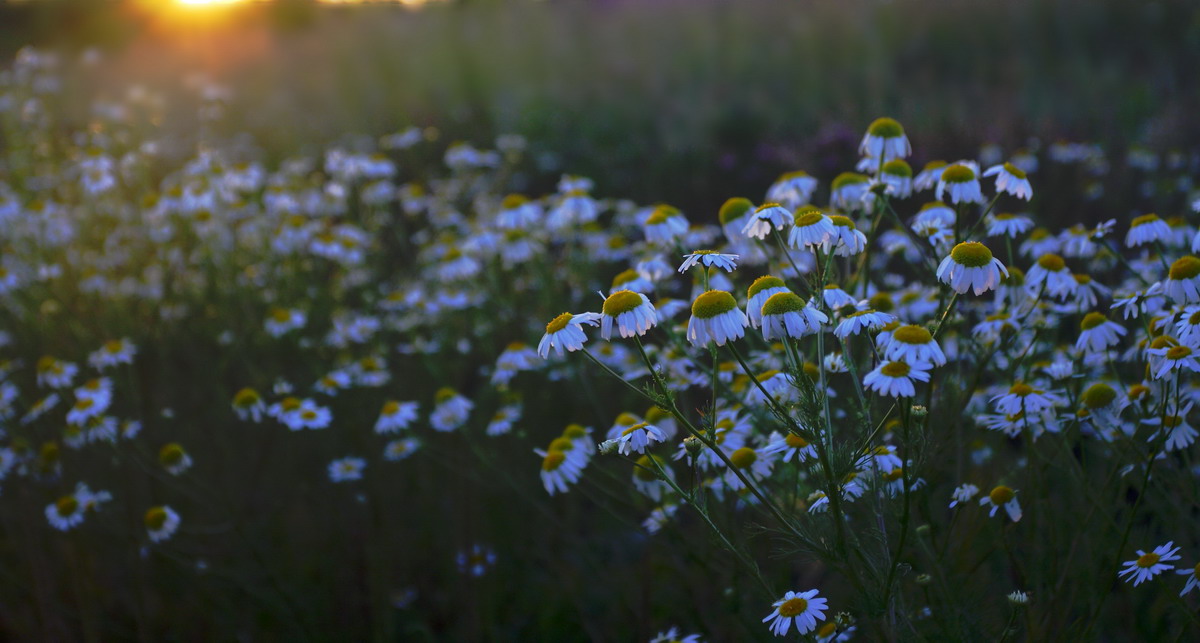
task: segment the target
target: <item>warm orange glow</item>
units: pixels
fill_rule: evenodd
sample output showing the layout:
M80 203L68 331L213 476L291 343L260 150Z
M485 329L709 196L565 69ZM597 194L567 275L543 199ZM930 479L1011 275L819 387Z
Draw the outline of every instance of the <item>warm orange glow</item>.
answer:
M176 0L177 4L196 7L201 6L209 6L226 5L239 4L247 0Z

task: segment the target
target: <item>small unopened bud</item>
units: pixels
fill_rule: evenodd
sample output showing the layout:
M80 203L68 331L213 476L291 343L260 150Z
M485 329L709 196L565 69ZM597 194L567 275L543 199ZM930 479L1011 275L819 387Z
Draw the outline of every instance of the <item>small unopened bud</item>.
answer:
M695 436L689 436L684 438L683 442L685 449L689 456L695 458L700 454L704 446L702 442Z
M619 446L616 440L606 440L600 443L598 448L600 455L610 455L618 451Z
M916 419L922 419L928 415L928 408L922 405L913 405L910 409L911 416Z
M1015 591L1007 595L1008 601L1014 605L1026 605L1029 601L1029 595L1027 592L1019 591Z

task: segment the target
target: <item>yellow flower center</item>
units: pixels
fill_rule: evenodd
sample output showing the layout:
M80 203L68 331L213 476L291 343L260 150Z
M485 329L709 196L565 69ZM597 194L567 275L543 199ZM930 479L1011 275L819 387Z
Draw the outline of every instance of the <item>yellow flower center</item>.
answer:
M56 510L59 516L64 517L74 514L77 509L79 504L77 499L72 495L64 496L57 500L56 505Z
M1025 172L1011 163L1007 162L1003 164L1004 170L1009 174L1013 176L1018 179L1025 179L1027 176Z
M552 334L558 332L564 329L573 318L571 313L565 312L557 316L546 325L546 334Z
M910 165L906 162L900 159L894 159L884 164L882 168L882 172L891 176L904 177L912 177L913 173Z
M789 448L798 449L802 449L808 446L809 442L801 436L791 433L785 436L785 442Z
M893 331L892 340L907 344L916 345L924 345L932 342L932 336L930 332L922 326L912 325L905 325Z
M1137 566L1143 568L1150 568L1157 564L1160 559L1160 555L1152 552L1140 555L1136 562Z
M825 217L819 210L802 208L794 215L794 225L797 227L806 227L814 225L820 222Z
M448 387L442 387L435 394L435 403L440 404L444 403L456 397L458 392Z
M804 309L805 305L803 299L794 293L788 292L780 292L769 297L763 305L761 311L763 316L776 315L780 315L791 312L796 312Z
M797 597L784 601L779 607L779 612L782 617L787 618L791 618L800 615L806 611L808 603L805 599Z
M664 223L670 218L680 214L679 210L669 205L662 204L656 207L653 211L647 218L644 223L647 225L655 225Z
M558 469L566 460L566 453L562 451L549 451L543 459L542 470L548 472Z
M989 498L994 505L1002 505L1011 501L1015 496L1015 492L1009 487L1001 485L994 488L989 494Z
M648 422L640 422L626 428L622 433L621 436L629 435L638 430L644 430L648 426Z
M753 465L758 458L756 451L749 447L743 447L730 454L730 460L734 466L740 469L744 469Z
M831 184L832 190L836 191L845 187L865 183L868 181L868 177L861 174L849 172L844 172L835 177Z
M181 445L177 443L169 443L160 449L159 457L160 463L169 466L178 464L184 459L185 452Z
M564 429L563 436L569 439L574 440L586 437L587 433L585 428L578 424L570 424Z
M902 361L892 361L882 366L880 371L883 375L894 378L905 377L910 373L911 369L909 365Z
M1080 324L1081 330L1091 330L1100 326L1108 322L1108 318L1104 314L1097 312L1089 312L1083 319Z
M255 404L261 399L257 392L251 388L247 387L238 391L234 398L234 405L240 408L243 408L251 406Z
M657 470L656 466L662 467L662 460L649 454L641 456L636 462L639 466L634 468L634 473L637 478L644 482L652 482L658 479Z
M1082 395L1082 400L1085 406L1092 409L1102 408L1107 406L1115 400L1117 395L1116 391L1110 386L1102 382L1091 385Z
M758 293L768 289L786 287L784 282L775 276L765 275L755 280L748 289L747 294L748 298L752 298Z
M746 214L753 206L748 199L740 197L735 197L726 200L719 210L718 217L721 224L725 224Z
M635 310L638 306L642 305L642 296L629 290L622 290L613 293L607 297L602 307L603 314L613 317Z
M1051 253L1047 253L1038 259L1038 265L1050 272L1058 272L1065 269L1065 261L1061 256Z
M975 173L971 168L961 164L956 164L948 166L944 169L941 176L941 180L947 183L965 183L975 180Z
M503 199L501 207L506 210L516 208L528 202L528 198L519 194L509 194Z
M383 406L382 411L382 415L389 416L393 415L399 412L400 408L400 404L396 401L392 400L388 400Z
M1200 258L1191 255L1187 255L1175 261L1171 266L1169 272L1169 278L1173 280L1183 280L1195 278L1200 272Z
M153 507L146 511L144 518L144 523L147 528L153 531L161 530L165 523L167 518L167 513L163 507Z
M612 282L612 287L614 289L623 284L639 279L641 277L635 269L630 269L622 272L615 276Z
M989 265L993 259L991 251L983 244L976 242L964 242L955 246L951 252L951 258L954 262L967 267L981 267Z
M1181 345L1170 348L1166 353L1167 360L1181 360L1186 358L1193 353L1192 349L1186 346Z
M1161 220L1156 214L1151 213L1134 218L1131 223L1131 227L1137 227L1143 225L1152 223Z
M697 296L692 305L692 315L701 319L709 319L733 310L737 307L736 301L731 294L725 291L711 290Z
M897 138L904 135L904 130L901 124L893 118L887 117L881 117L872 122L868 129L868 134L875 137L884 138Z

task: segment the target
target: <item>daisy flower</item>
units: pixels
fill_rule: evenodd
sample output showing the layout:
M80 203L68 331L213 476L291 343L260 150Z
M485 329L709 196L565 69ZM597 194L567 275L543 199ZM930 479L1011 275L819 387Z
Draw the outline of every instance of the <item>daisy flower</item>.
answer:
M1165 294L1181 304L1189 304L1200 303L1200 259L1195 256L1187 255L1177 260L1170 266L1168 278L1164 284Z
M978 169L970 162L960 162L946 167L942 172L937 184L935 195L938 201L943 201L943 193L948 193L952 204L967 203L983 203L984 199L978 177Z
M668 205L662 204L655 207L643 223L643 231L648 242L669 245L676 239L684 235L688 229L688 221L678 209Z
M158 455L159 462L170 475L180 475L192 466L193 461L184 449L179 443L168 443L161 448Z
M773 454L760 451L750 447L742 447L729 454L729 458L736 470L740 471L744 476L753 480L761 480L770 476L774 461ZM743 489L745 485L733 470L727 470L724 476L724 482L727 488L736 491Z
M304 312L296 309L288 309L277 307L272 309L269 316L264 324L266 331L273 337L277 338L295 329L303 327L306 322L306 316Z
M891 360L902 360L912 362L927 362L935 366L940 366L946 364L946 356L930 332L925 327L914 325L905 325L897 328L893 331L884 349L884 358Z
M965 483L955 488L951 494L952 500L949 505L949 508L953 508L959 504L966 503L975 497L980 491L977 486L969 483Z
M1156 214L1151 213L1134 218L1125 238L1125 245L1131 248L1156 242L1168 242L1175 236L1169 225Z
M806 439L794 433L783 435L773 431L766 447L759 451L763 454L774 454L783 453L782 462L790 462L794 456L799 464L808 459L817 457L815 447Z
M864 251L867 241L866 237L861 231L857 230L856 226L850 218L839 215L833 215L828 218L833 226L833 235L829 237L824 245L825 252L833 251L836 256L849 256L856 255Z
M762 307L768 299L776 294L790 292L782 280L770 275L765 275L756 279L747 290L747 303L746 307L748 319L752 327L757 328L762 324Z
M773 230L782 230L795 218L790 211L777 203L767 203L760 206L750 215L741 231L742 235L746 237L760 240L765 238Z
M470 549L459 553L456 560L461 573L477 577L482 576L496 561L495 551L489 546L481 544L474 544Z
M1153 578L1165 571L1171 570L1175 567L1164 563L1181 559L1177 554L1180 548L1172 548L1173 540L1154 549L1149 553L1137 549L1138 558L1124 563L1125 568L1118 572L1118 577L1127 576L1126 581L1132 581L1135 587L1145 581Z
M394 440L385 445L383 455L386 460L395 462L405 459L417 451L421 444L419 440L415 438L402 438L404 439Z
M737 305L736 301L730 293L719 290L710 290L696 297L692 305L692 315L688 323L687 338L694 346L703 347L711 340L718 346L723 346L727 341L741 338L744 334L744 329L749 323L746 316Z
M251 420L256 423L260 421L267 409L266 405L262 398L256 390L249 387L245 387L238 391L233 398L231 407L240 420Z
M762 623L769 623L770 630L776 636L786 636L794 621L798 635L806 634L816 629L817 621L826 619L824 613L827 609L827 600L818 596L818 590L814 589L804 592L788 591L784 596L773 604L774 611L763 619Z
M136 352L136 346L128 339L114 339L107 342L99 349L89 355L88 362L93 368L100 370L121 364L132 364L133 358Z
M734 197L726 200L718 212L718 220L727 238L732 242L737 242L746 238L741 231L748 221L748 217L755 208L751 201L742 197ZM767 199L776 202L779 199Z
M1189 370L1193 372L1200 372L1200 360L1195 349L1182 345L1165 346L1147 349L1146 353L1157 358L1157 364L1151 364L1154 378L1161 379L1168 376L1171 372Z
M383 405L378 418L374 426L375 433L383 435L394 433L407 428L418 419L418 410L419 406L417 402L401 402L393 400L387 400Z
M587 338L581 327L586 324L595 326L599 324L600 314L588 312L576 315L569 313L563 313L557 316L546 325L546 331L538 345L537 352L543 358L548 358L552 348L560 356L564 355L564 350L571 352L582 349Z
M984 172L983 176L995 176L995 189L997 193L1008 193L1015 197L1030 200L1032 196L1032 189L1025 172L1011 163L1006 162L1000 165L993 166Z
M535 449L535 453L542 457L540 476L545 489L552 497L556 493L566 493L569 485L578 481L582 473L583 464L580 460L569 457L567 451L556 449L547 450Z
M1061 256L1051 253L1047 253L1042 255L1026 274L1026 287L1030 293L1036 294L1044 287L1046 292L1054 297L1065 298L1074 292L1078 284L1070 270L1065 266L1065 261Z
M822 325L829 321L828 316L810 305L806 305L802 298L790 292L780 292L767 299L761 310L763 338L768 341L790 337L797 339L820 331Z
M808 204L796 210L793 221L793 226L789 232L788 239L789 246L798 249L824 247L835 235L835 230L832 221L819 209Z
M1028 384L1019 381L1012 385L1008 393L995 396L991 399L1001 413L1015 415L1019 413L1036 414L1058 405L1062 401L1057 396L1035 388Z
M50 356L43 356L37 363L36 369L37 373L37 381L39 386L51 388L64 388L70 386L78 371L78 366L72 363L59 360Z
M994 258L990 250L979 242L963 242L954 247L950 254L940 263L937 273L938 280L947 284L958 294L963 294L972 289L976 295L996 288L1000 282L1001 275L1008 276L1008 271L1000 261Z
M1160 418L1147 419L1146 424L1161 424L1167 435L1164 445L1164 450L1170 452L1184 449L1192 445L1200 433L1188 424L1186 418L1191 411L1194 403L1190 402L1181 410L1174 414L1168 414ZM1158 435L1150 437L1151 441Z
M852 296L847 293L836 284L830 284L825 286L822 295L824 302L830 309L835 311L848 306L854 306L856 301Z
M1187 577L1185 585L1179 595L1184 596L1194 588L1200 585L1200 562L1192 568L1176 570L1177 575L1186 575Z
M783 204L785 207L793 209L809 202L818 185L817 179L811 176L806 172L799 170L786 173L780 176L768 189L765 201Z
M677 627L672 627L664 632L659 632L649 643L703 643L699 634L680 635Z
M859 146L859 155L887 160L903 158L910 156L912 152L911 145L901 124L893 118L884 117L877 119L871 123Z
M164 505L150 508L145 512L143 520L148 536L152 542L157 543L162 542L170 538L177 530L181 521L178 513L168 506Z
M916 361L910 362L901 360L882 363L866 375L863 380L864 385L870 390L891 397L911 397L915 395L914 380L928 382L930 378L929 371L933 366L926 362Z
M833 207L845 211L850 211L860 206L863 197L869 186L869 177L862 174L843 172L832 181L830 202Z
M1003 507L1011 520L1016 523L1022 518L1022 512L1019 503L1016 498L1016 490L1006 486L1001 485L993 488L989 494L980 499L980 506L990 505L991 509L989 513L989 517L994 517L999 509Z
M913 186L913 171L908 163L900 159L892 159L884 163L879 174L878 181L885 186L886 193L898 198L907 198L912 194ZM870 198L874 196L869 189L864 195L864 199Z
M653 443L666 441L666 434L657 427L644 422L640 422L625 429L612 441L621 455L629 455L632 451L641 454Z
M736 265L739 255L722 253L712 250L697 250L684 256L685 259L678 269L681 274L699 263L706 268L715 266L729 272L736 270Z
M443 387L435 393L435 407L430 416L430 425L434 430L444 432L453 431L465 424L471 411L474 407L474 403L451 388Z
M1080 324L1081 331L1075 345L1076 350L1091 352L1102 352L1119 343L1121 338L1127 334L1127 330L1121 325L1111 321L1102 313L1096 312L1089 312L1083 319Z
M989 215L987 231L987 236L1003 236L1012 238L1030 230L1033 226L1033 221L1027 216L1008 213L999 213L1001 214Z
M858 334L865 329L878 330L896 320L894 315L869 309L857 311L843 318L835 328L834 333L839 339L845 339L850 336Z
M46 506L45 514L49 523L55 528L61 531L69 531L83 522L85 509L84 504L76 494L69 494L61 497L55 502Z
M922 169L914 178L913 185L914 189L920 191L934 188L940 179L942 173L947 166L947 162L940 160L934 160L925 164Z
M522 412L522 405L518 403L503 406L496 411L485 429L486 436L495 436L504 435L510 433L515 423L520 420Z
M661 458L648 453L638 458L637 465L633 469L633 483L636 489L657 503L661 500L665 492L670 489L670 485L660 478L660 471L674 481L674 472Z
M602 337L607 340L611 339L614 320L621 338L643 335L658 322L655 308L644 294L626 290L621 290L610 294L604 301L600 318Z

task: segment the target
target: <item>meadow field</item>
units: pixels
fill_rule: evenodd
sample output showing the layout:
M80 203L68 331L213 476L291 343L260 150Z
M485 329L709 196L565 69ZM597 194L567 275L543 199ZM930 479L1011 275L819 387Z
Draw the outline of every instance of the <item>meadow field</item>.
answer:
M53 0L0 6L0 310L0 637L22 641L841 641L1194 640L1200 637L1200 493L1194 406L1200 399L1200 168L1200 7L1185 2L920 0L820 2L442 2L422 7L328 6L292 1L212 7Z

